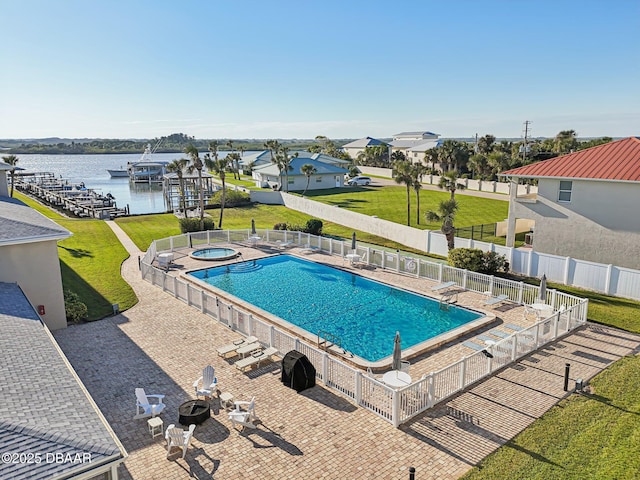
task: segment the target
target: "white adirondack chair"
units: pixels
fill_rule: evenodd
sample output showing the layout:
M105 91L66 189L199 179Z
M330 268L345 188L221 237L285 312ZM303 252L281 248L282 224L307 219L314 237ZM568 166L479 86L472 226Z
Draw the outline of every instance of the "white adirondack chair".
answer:
M159 414L164 410L165 404L161 402L165 395L153 394L146 394L143 388L135 388L137 413L134 419L138 419L148 417L154 417ZM152 403L148 398L153 398L157 399L156 403Z
M217 390L217 379L215 376L215 369L210 365L203 369L202 376L197 379L193 384L195 391L196 397L202 396L207 397L211 397L213 393Z
M182 448L182 458L184 459L192 438L196 425L191 423L187 432L182 429L177 427L173 424L169 425L165 434L165 437L167 441L167 458L169 457L173 447L178 447Z
M256 428L256 425L252 422L257 419L255 412L255 396L249 401L236 401L234 410L229 413L229 417L235 429L236 424L243 426L241 430L245 427L252 428Z

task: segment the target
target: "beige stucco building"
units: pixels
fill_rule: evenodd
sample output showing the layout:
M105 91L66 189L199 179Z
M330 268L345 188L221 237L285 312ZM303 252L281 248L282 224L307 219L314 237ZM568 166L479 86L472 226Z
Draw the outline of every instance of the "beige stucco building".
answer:
M501 174L517 184L520 178L538 179L538 194L518 196L516 187L511 189L507 246L513 246L515 237L515 223L518 218L532 219L535 223L532 246L536 251L640 270L640 137L631 137L507 171Z
M14 198L8 197L7 180L7 173L12 167L0 161L0 282L17 283L18 285L50 330L56 330L67 326L57 242L70 236L70 232Z

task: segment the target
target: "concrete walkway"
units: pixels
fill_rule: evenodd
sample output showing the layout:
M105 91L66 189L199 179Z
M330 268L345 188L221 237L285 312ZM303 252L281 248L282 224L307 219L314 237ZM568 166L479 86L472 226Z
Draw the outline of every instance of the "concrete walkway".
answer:
M235 479L244 478L277 479L297 478L328 479L407 479L409 466L417 468L417 479L455 479L528 426L569 393L563 391L564 363L571 363L571 378L590 379L619 358L640 351L640 336L591 324L529 356L397 429L320 384L299 394L282 386L277 362L245 374L238 371L231 362L215 355L215 348L238 338L237 334L142 279L137 264L141 253L114 222L107 222L132 256L122 265L122 275L139 296L139 303L127 311L113 317L55 332L55 337L130 455L118 472L121 479L172 479L195 478ZM194 397L193 383L207 364L215 366L220 391L232 393L236 399L247 400L256 396L257 429L234 430L217 398L212 398L212 418L196 428L194 440L183 461L177 449L168 459L163 438L151 438L145 420L135 420L135 387L144 387L148 393L165 393L164 429L171 423L178 424L178 405Z

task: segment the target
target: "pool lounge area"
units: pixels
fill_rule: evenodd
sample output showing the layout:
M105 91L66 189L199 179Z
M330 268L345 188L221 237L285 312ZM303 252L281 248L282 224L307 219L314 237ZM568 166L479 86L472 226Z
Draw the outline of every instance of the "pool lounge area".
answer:
M345 268L287 254L277 254L249 259L243 258L219 267L203 269L186 269L181 277L251 313L313 344L318 344L318 332L327 333L335 344L331 351L347 362L363 370L369 368L377 371L391 366L394 332L401 331L403 359L409 360L495 321L495 314L454 305L442 306L437 298L407 288L402 283L403 278L395 278L395 283L382 282L373 275L363 276L364 271Z
M549 306L556 306L549 318L531 317L522 305L534 302L540 292L537 286L480 274L406 256L402 253L378 252L374 250L349 251L343 243L320 237L292 240L286 234L266 231L267 242L258 244L250 243L244 231L226 231L184 235L162 240L152 246L141 263L142 277L234 331L256 337L262 346L276 353L271 360L276 362L293 349L306 355L315 367L317 380L332 391L345 396L352 402L398 427L469 386L489 376L585 323L588 301L553 290L548 291ZM187 255L192 248L201 248L206 244L222 248L231 247L238 250L240 258L230 261L229 269L242 265L259 264L259 259L283 253L279 245L282 241L292 242L287 253L340 270L359 274L350 277L357 280L360 276L422 295L437 298L442 308L458 305L489 314L474 322L431 340L433 344L402 348L402 379L398 374L392 383L382 374L392 370L390 356L378 362L363 361L345 349L339 348L331 338L314 335L222 290L215 290L188 274L193 270L202 270L202 265ZM149 264L157 253L167 251L167 247L182 259L166 271ZM359 262L346 261L346 253L359 254ZM500 296L500 302L487 303L494 296ZM245 374L251 375L253 368Z

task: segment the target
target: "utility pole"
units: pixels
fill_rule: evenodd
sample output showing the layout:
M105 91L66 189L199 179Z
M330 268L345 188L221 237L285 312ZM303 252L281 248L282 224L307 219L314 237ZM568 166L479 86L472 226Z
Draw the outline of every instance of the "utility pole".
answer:
M530 121L526 120L524 123L524 131L523 136L524 140L522 150L523 157L522 162L523 165L527 164L526 163L526 159L528 147L529 127L531 123Z

